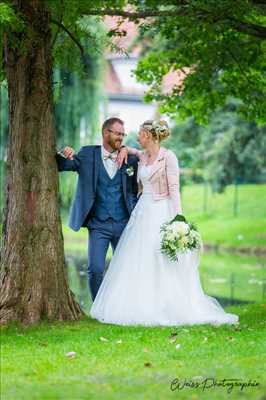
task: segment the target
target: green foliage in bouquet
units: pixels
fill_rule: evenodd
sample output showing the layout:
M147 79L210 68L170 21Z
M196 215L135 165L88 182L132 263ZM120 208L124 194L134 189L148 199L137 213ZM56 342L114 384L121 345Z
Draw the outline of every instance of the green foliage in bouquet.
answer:
M181 214L177 214L171 221L171 223L175 221L182 221L187 223L187 221L185 217L183 217L185 216Z
M200 235L196 226L192 223L187 221L185 217L181 214L177 214L171 221L162 225L160 230L162 234L160 251L168 257L171 261L178 261L177 253L179 252L183 253L188 250L198 249L202 248L202 243Z

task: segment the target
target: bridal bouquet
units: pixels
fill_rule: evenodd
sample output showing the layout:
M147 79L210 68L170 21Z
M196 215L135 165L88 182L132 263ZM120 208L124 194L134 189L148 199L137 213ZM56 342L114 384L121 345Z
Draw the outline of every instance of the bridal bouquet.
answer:
M202 242L201 237L196 227L193 223L188 222L183 215L178 214L173 220L169 222L162 225L160 229L162 234L161 239L161 253L167 255L171 261L178 261L177 252L184 252L188 250L195 249L202 249Z

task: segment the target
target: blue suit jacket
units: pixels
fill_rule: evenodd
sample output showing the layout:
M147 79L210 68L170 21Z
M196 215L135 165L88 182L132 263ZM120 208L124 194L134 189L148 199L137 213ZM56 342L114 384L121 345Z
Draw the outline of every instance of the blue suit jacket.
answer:
M56 158L59 171L76 171L78 174L78 182L74 200L72 204L69 225L72 230L77 231L82 227L86 227L92 207L96 198L96 192L100 163L102 162L101 153L101 146L97 145L98 146L83 146L78 153L74 155L73 160L67 159L56 153ZM137 184L137 173L138 159L132 155L128 155L128 164L124 164L121 168L122 176L123 191L126 207L130 215L137 202L138 185ZM132 166L135 172L130 177L126 171L126 169Z

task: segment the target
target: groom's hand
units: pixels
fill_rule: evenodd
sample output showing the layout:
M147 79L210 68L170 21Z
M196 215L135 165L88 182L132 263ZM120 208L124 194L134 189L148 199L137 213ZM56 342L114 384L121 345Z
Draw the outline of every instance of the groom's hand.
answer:
M117 158L116 162L117 162L119 168L121 168L121 167L125 161L125 164L127 164L128 158L128 150L126 146L122 146L124 147L120 148Z
M67 147L64 148L63 153L67 159L73 160L73 157L75 153L74 149L71 149L73 148L67 146Z

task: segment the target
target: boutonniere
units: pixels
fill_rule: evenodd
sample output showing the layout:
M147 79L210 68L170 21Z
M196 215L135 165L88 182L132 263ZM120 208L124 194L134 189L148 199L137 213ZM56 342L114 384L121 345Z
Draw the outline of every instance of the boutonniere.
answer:
M134 170L133 166L128 167L126 170L125 170L128 176L133 176L134 174Z

